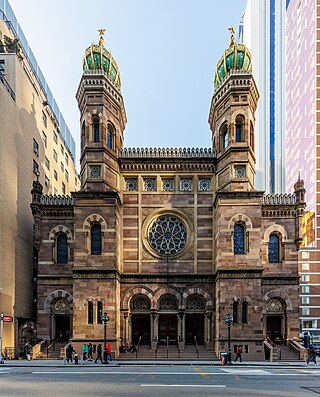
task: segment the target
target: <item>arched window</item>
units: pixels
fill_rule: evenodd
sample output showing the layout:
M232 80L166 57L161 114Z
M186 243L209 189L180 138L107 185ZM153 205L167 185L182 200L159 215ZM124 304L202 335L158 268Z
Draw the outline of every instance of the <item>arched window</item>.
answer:
M64 264L68 262L68 243L66 234L62 233L58 235L57 240L57 263L61 263Z
M88 302L88 324L93 324L93 304L92 302Z
M161 297L158 303L158 306L159 310L165 310L163 311L170 310L178 310L178 304L174 296L167 294L165 294L165 295Z
M233 323L238 323L238 308L239 304L238 301L235 301L233 304Z
M91 255L101 255L102 251L102 243L101 228L100 224L96 223L94 223L91 227Z
M221 145L222 149L228 148L227 147L229 142L229 138L228 127L226 123L222 126L221 131Z
M253 151L254 151L254 130L252 122L250 122L250 145Z
M97 304L97 324L102 324L102 320L101 317L103 313L103 306L101 301L98 301Z
M243 225L239 223L236 223L234 227L234 232L233 236L234 242L234 254L244 254L245 252L245 229Z
M270 234L269 238L268 251L268 257L269 263L279 263L280 261L280 240L278 235L273 233L274 234Z
M151 307L151 305L150 300L146 296L139 294L132 299L130 303L130 309L133 311L149 311Z
M242 323L248 323L248 302L244 301L242 304Z
M96 116L95 115L92 119L93 138L93 142L99 142L100 140L100 129L99 118Z
M236 119L236 142L243 142L244 140L244 118L241 116L237 116Z
M84 147L85 143L85 122L84 120L82 124L81 135L81 146Z
M115 130L113 126L109 123L108 125L107 136L107 144L108 148L113 149L113 145Z

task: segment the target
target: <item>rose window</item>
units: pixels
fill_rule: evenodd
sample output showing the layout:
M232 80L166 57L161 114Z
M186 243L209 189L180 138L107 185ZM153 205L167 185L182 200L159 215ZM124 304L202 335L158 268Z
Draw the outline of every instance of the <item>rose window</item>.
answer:
M158 253L162 255L173 255L178 253L183 250L186 245L187 239L187 231L185 226L182 221L177 218L173 216L161 216L154 221L149 229L148 235L148 239L151 247Z
M267 304L267 311L283 311L283 304L277 299L271 299Z

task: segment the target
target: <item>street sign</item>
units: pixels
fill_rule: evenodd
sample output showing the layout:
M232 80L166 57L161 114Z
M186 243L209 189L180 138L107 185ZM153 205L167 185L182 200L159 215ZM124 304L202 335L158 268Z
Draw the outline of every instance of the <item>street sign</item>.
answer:
M6 322L13 322L13 317L11 316L3 316L3 321Z

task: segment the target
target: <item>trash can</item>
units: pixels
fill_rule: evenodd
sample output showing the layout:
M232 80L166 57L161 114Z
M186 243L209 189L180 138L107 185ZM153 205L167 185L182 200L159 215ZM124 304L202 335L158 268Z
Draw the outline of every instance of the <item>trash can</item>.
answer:
M228 354L227 352L223 352L222 354L221 352L221 365L228 365Z

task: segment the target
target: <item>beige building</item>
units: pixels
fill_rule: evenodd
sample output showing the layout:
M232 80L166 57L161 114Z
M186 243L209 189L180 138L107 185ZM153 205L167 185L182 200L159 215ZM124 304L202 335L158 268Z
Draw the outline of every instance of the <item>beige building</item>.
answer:
M74 162L74 151L66 143L66 127L53 112L48 97L49 89L46 85L47 94L43 91L45 82L39 69L35 69L35 59L32 64L29 59L32 54L30 48L15 34L17 30L17 21L7 21L5 14L0 13L1 17L0 22L0 275L0 311L6 315L14 317L14 322L4 324L3 347L18 349L18 339L21 345L27 339L35 337L34 328L36 295L34 286L37 275L36 264L36 251L32 250L33 219L30 209L30 184L38 174L46 193L52 195L69 194L79 188L79 181ZM8 10L9 4L5 2Z
M281 343L299 335L299 298L298 251L301 240L301 219L305 205L303 180L298 181L292 194L267 195L255 189L255 112L259 96L251 71L251 56L246 47L236 43L233 34L230 44L218 64L215 79L215 89L210 108L209 118L213 147L201 149L136 149L123 147L126 116L117 64L105 48L103 37L85 50L83 73L76 96L80 111L81 139L81 190L58 199L44 193L42 185L34 180L31 205L35 222L34 246L38 252L37 315L37 334L40 339L67 341L71 338L77 350L84 343L90 342L96 345L104 341L101 313L107 312L109 316L107 338L117 355L120 343L141 344L152 358L162 345L170 345L170 353L186 351L195 344L212 355L228 349L226 318L229 313L234 318L231 328L232 352L237 344L242 345L247 358L263 359L265 340Z

